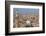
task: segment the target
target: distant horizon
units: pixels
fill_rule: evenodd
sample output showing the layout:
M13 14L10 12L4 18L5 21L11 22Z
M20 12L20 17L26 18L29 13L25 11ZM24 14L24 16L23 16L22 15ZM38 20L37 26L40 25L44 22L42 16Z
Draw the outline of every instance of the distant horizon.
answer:
M32 15L39 15L39 9L27 8L14 8L13 10L14 14L13 12L14 16L16 13L19 13L23 15L31 14Z

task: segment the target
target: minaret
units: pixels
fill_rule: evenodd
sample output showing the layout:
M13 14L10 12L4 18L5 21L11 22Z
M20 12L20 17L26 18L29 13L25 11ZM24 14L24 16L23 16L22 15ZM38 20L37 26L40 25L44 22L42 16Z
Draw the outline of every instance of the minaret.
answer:
M17 10L16 12L16 18L18 15Z

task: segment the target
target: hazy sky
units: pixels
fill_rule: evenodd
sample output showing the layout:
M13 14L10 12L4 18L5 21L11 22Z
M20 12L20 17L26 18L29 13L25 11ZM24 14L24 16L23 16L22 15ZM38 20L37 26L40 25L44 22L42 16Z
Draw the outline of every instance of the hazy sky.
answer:
M14 8L13 11L15 16L16 11L17 13L26 14L39 14L39 9L35 9L29 8Z

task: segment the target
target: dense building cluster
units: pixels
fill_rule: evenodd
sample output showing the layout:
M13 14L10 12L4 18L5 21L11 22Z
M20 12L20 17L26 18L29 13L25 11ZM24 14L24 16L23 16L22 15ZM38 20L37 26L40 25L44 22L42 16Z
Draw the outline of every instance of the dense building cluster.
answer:
M25 15L21 14L16 14L14 17L14 27L38 27L39 25L39 15L33 15L29 14Z

